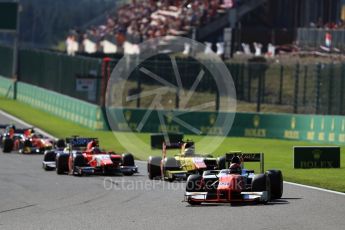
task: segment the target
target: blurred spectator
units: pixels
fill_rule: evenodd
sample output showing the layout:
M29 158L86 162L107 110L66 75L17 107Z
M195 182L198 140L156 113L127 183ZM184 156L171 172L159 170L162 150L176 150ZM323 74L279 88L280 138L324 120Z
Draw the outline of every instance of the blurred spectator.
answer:
M117 11L115 15L108 15L104 25L90 27L84 34L84 50L89 52L98 50L102 41L110 35L115 35L114 46L121 47L126 43L133 44L138 44L145 40L162 36L172 35L181 36L188 34L193 27L198 27L206 24L212 21L223 8L231 8L238 4L239 0L196 0L191 3L188 9L182 6L184 1L180 0L141 0L143 1L132 0L132 2L121 7ZM112 41L107 39L108 43Z

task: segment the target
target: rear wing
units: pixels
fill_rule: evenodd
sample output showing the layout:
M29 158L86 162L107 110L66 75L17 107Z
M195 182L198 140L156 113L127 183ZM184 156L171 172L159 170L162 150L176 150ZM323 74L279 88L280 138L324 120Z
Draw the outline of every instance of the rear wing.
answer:
M241 160L242 164L244 164L244 162L259 162L260 164L260 169L261 173L264 173L264 153L249 153L235 152L231 152L225 154L226 161L228 164L229 167L231 160L234 158L232 157L238 156Z
M188 148L195 147L195 143L192 141L187 141L185 142L181 141L183 142L172 143L166 144L168 143L163 142L162 147L162 154L163 160L166 156L166 150L169 149L180 149L182 154L186 148Z
M92 138L76 137L76 136L74 137L66 138L66 143L70 145L71 147L76 148L86 148L88 143L92 141L94 141L98 142L98 138Z
M0 124L0 129L5 129L9 126L11 125L4 125Z

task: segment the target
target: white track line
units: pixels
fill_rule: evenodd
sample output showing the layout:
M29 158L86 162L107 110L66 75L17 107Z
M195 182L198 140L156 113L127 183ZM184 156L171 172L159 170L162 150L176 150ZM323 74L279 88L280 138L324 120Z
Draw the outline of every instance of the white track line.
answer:
M287 184L300 187L311 189L323 192L331 193L333 194L345 196L345 193L335 191L321 188L305 185L291 182L288 182L284 181L285 184Z
M320 188L306 185L296 183L284 181L285 184L287 184L300 187L311 189L324 192L340 195L345 196L345 193L335 191L331 190L325 189ZM34 126L15 117L1 110L0 109L0 114L12 120L22 124L22 125L30 127L34 127ZM46 132L38 128L35 128L35 130L48 137L53 139L57 139L57 138ZM146 163L146 161L142 161L140 162Z
M36 131L37 131L45 136L47 136L49 138L54 139L56 140L57 138L46 132L26 122L21 120L18 118L11 115L7 113L2 110L0 110L0 115L1 115L8 118L9 119L21 124L28 127L34 127Z

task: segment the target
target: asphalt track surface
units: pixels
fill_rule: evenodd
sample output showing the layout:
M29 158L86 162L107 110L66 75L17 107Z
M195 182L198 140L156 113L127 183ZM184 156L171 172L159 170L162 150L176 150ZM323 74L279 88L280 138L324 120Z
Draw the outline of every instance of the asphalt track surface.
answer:
M184 183L180 182L173 183L148 180L146 172L145 162L137 162L141 174L130 177L121 176L107 177L98 176L82 177L77 177L65 175L58 175L53 171L46 172L41 167L42 155L21 155L17 153L7 154L0 152L0 229L35 229L127 229L144 230L157 229L161 230L180 229L295 229L344 229L345 223L345 196L285 184L283 198L267 205L246 205L212 204L194 207L183 202ZM12 121L0 116L0 123L7 123Z

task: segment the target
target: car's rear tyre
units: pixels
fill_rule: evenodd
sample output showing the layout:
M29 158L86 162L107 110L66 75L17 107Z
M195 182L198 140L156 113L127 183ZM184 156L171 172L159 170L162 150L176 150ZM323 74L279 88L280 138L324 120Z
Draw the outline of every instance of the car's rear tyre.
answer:
M223 155L222 157L218 157L217 160L217 166L218 170L221 170L226 168L226 159Z
M135 162L134 157L132 154L128 153L124 154L122 154L122 164L125 166L135 166Z
M158 177L161 177L161 164L162 158L160 157L154 157L150 156L148 160L148 162L147 166L149 179L154 179Z
M48 162L54 162L56 159L56 153L53 151L45 151L44 156L44 157L43 161ZM48 168L46 164L42 164L43 169L47 171L50 170L52 169L49 166Z
M252 191L255 192L261 192L265 191L267 192L267 196L265 200L261 201L265 204L271 200L271 188L270 179L268 175L266 174L258 174L257 176L256 174L252 181Z
M203 190L201 186L202 176L201 176L197 174L192 174L194 175L190 175L187 179L186 186L186 192L199 192ZM187 201L190 205L199 205L203 202L193 200L189 198Z
M57 174L62 175L60 174L64 174L69 171L68 163L69 157L69 155L65 154L67 155L62 154L64 155L58 155L56 158L56 170Z
M73 175L81 176L83 175L78 169L78 167L86 167L87 165L87 164L83 155L79 154L76 154L73 161Z
M271 189L271 198L274 199L279 199L282 197L283 191L283 176L281 171L279 170L269 170L266 172L270 179Z
M59 148L65 148L66 146L65 140L63 139L59 139L56 143L56 147Z
M181 170L181 167L179 163L175 158L171 157L168 157L164 159L163 164L163 173L164 175L166 171L177 171ZM175 181L175 178L173 174L171 178L168 178L168 181L171 182Z
M8 138L6 139L4 139L3 146L3 152L5 153L9 153L13 150L14 144L13 140Z
M128 153L122 155L122 165L125 166L135 166L135 162L134 157L132 154ZM131 176L135 173L133 172L124 172L123 174L126 176Z

